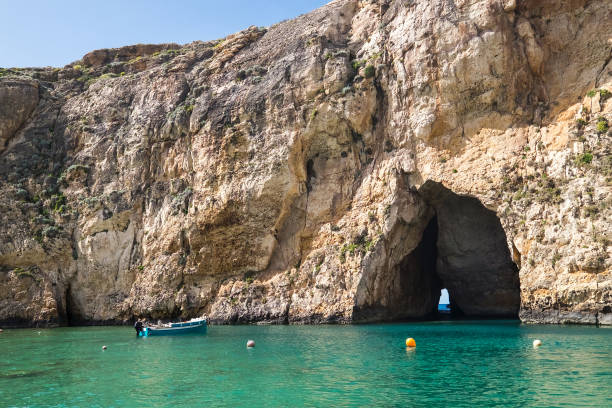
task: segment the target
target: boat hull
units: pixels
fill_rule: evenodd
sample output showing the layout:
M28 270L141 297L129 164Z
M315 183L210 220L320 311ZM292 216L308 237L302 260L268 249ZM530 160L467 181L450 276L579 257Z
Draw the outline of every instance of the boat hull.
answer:
M196 322L175 323L170 326L172 327L146 327L140 334L142 337L157 336L178 335L189 334L201 334L206 332L206 321Z

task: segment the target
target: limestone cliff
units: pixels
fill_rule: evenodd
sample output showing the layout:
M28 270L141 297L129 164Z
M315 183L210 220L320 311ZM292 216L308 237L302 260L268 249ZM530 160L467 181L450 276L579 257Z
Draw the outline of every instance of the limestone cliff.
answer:
M125 323L135 316L153 319L207 315L216 322L358 322L429 317L435 312L440 288L448 288L454 308L468 316L518 316L525 322L612 324L610 224L612 164L609 123L612 118L612 3L604 0L389 0L371 1L337 0L311 13L264 29L251 28L218 41L138 46L96 51L61 69L0 69L0 325Z

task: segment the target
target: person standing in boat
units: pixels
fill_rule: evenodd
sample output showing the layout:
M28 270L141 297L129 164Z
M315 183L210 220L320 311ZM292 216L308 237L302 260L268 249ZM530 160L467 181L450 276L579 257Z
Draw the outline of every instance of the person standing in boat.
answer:
M134 325L134 329L136 330L136 335L138 336L141 334L139 333L143 331L143 323L139 320L137 320Z

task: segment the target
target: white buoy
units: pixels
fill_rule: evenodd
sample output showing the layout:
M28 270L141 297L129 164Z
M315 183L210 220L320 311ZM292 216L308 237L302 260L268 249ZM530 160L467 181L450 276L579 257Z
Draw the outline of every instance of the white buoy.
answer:
M254 348L255 346L255 342L252 340L248 340L246 345L248 349L249 348Z
M105 346L104 344L102 347L102 350L106 350L107 348L106 344Z
M538 339L537 339L533 341L533 347L536 348L542 345L542 341Z

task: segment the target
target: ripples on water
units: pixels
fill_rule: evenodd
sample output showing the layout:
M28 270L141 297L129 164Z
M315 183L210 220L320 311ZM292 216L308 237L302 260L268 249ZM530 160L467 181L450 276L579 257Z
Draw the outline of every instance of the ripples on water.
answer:
M507 321L464 321L350 326L211 326L206 335L136 338L130 327L67 328L48 330L7 330L0 335L0 406L119 406L123 407L178 406L366 406L465 407L520 406L549 407L612 407L612 328L569 326L529 326ZM404 346L405 337L415 337L418 348L408 351ZM256 349L245 349L248 338L257 341ZM542 347L534 349L531 344L536 337L544 341ZM108 345L108 350L102 352L101 345Z

